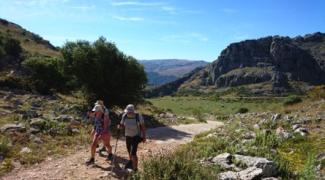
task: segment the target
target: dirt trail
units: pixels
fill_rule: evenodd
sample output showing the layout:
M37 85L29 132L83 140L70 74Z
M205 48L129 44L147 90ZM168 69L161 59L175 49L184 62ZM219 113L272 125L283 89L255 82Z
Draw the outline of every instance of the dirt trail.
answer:
M35 179L40 180L47 179L74 179L78 180L85 179L124 179L127 173L122 169L127 160L128 155L127 154L124 139L118 141L117 150L117 155L115 167L111 170L113 166L110 163L106 162L104 157L100 157L96 153L96 165L87 167L85 162L89 156L89 149L84 149L71 155L65 157L51 160L51 158L39 164L26 169L19 169L1 178L7 180L26 180ZM170 151L179 145L189 141L197 134L223 125L221 122L212 121L208 121L208 123L183 125L167 127L161 127L148 130L148 140L146 144L140 143L138 151L140 162L148 155L155 155L155 153ZM111 144L115 150L116 139L113 139Z

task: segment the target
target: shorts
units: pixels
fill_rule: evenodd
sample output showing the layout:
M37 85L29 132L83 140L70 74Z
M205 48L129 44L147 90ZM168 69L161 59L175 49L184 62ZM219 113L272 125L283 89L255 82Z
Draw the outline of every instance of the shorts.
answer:
M138 136L130 137L131 136L126 136L126 144L128 152L131 155L136 155L138 146L139 142L140 144L139 138L142 138Z
M101 140L105 142L109 142L110 140L110 133L106 132L108 133L99 133L95 132L93 138L95 140Z

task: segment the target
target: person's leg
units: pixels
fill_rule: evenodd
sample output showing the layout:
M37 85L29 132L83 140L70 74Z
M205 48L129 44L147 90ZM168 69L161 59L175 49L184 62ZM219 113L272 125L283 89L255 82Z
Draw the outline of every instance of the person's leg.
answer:
M127 136L126 137L126 145L129 157L129 161L127 163L125 167L126 169L128 168L132 168L132 163L131 154L132 146L131 148L132 142L132 138Z
M108 160L112 160L113 156L112 151L112 147L110 145L110 137L108 133L107 134L103 134L101 137L103 141L104 147L105 145L106 150L108 153L107 161Z
M132 138L132 142L131 147L132 151L131 152L131 158L133 169L133 170L137 170L138 166L138 160L137 153L138 143L136 139L137 138Z
M96 151L97 143L98 145L99 136L95 133L93 137L92 143L91 146L91 158L85 163L90 164L94 163L94 160Z

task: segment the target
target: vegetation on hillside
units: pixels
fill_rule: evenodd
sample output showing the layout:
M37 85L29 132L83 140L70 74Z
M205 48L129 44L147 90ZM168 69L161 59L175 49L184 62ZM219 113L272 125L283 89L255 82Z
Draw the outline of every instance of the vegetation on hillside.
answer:
M277 166L277 176L286 179L317 179L317 168L319 173L324 173L325 169L324 163L324 159L318 159L325 150L324 137L325 137L324 122L321 118L322 112L324 108L324 99L323 95L325 91L324 86L318 86L308 92L308 96L289 96L279 100L250 98L244 99L237 98L227 101L224 99L220 99L213 101L205 97L194 96L180 97L165 97L157 99L151 99L152 103L159 107L168 107L173 111L180 114L190 114L189 104L198 104L194 108L199 109L205 113L214 112L218 119L225 122L225 126L212 131L197 136L194 141L181 147L173 153L165 153L160 155L160 157L153 157L144 162L143 170L132 177L134 179L170 179L170 177L177 179L217 179L220 172L227 171L217 164L203 165L204 160L212 158L222 153L240 154L244 155L264 157L275 162ZM308 129L307 135L296 131L294 128L295 123ZM237 109L242 110L245 107L250 112L246 114L235 114ZM285 137L282 133L288 133ZM219 113L216 109L222 110ZM240 162L234 162L240 165Z

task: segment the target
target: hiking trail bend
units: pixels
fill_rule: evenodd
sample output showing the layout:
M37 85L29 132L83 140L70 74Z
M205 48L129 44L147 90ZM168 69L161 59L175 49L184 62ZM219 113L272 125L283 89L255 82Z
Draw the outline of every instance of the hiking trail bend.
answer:
M27 168L16 169L12 172L0 178L6 180L28 180L35 179L40 180L69 179L73 180L90 179L125 179L128 173L123 168L128 159L128 155L125 144L125 139L120 139L117 145L116 162L114 167L111 162L105 161L105 157L100 157L96 152L96 160L95 165L90 166L86 166L85 161L90 157L90 147L85 148L73 154L59 158L53 158L49 157L41 163ZM147 142L139 144L138 152L140 167L141 169L141 162L147 157L156 155L174 150L178 145L186 143L192 140L193 137L197 134L222 126L223 122L213 121L207 121L207 123L194 124L160 127L147 130ZM116 139L114 137L111 142L113 153L115 149Z

